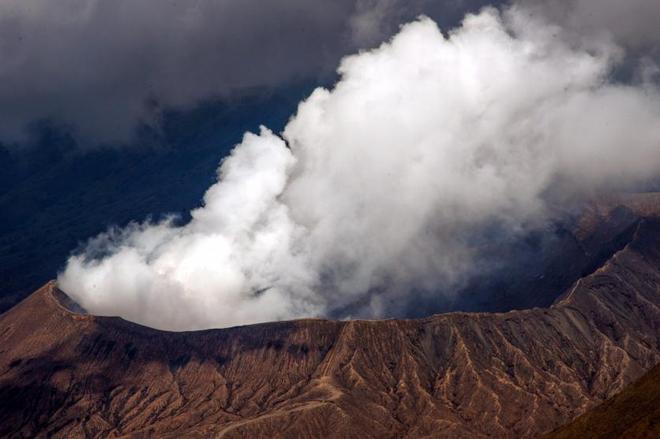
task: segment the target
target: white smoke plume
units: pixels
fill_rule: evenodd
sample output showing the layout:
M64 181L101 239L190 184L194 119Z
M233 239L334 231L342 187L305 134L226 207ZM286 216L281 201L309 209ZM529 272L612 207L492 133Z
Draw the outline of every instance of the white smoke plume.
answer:
M560 190L568 196L628 183L660 172L660 93L653 83L619 84L607 78L622 56L621 49L608 40L585 49L556 36L562 29L531 17L516 7L502 13L489 8L466 17L462 25L445 35L426 17L405 26L391 41L374 50L345 58L339 68L341 79L332 90L319 88L303 103L280 136L263 127L259 134L247 134L220 166L218 182L207 191L203 206L192 212L192 221L180 226L171 221L136 225L95 238L85 253L71 257L59 280L59 286L93 314L118 315L153 327L178 330L218 327L307 316L382 317L387 304L418 292L449 291L469 274L476 249L469 238L484 226L497 223L513 233L546 216L546 198Z

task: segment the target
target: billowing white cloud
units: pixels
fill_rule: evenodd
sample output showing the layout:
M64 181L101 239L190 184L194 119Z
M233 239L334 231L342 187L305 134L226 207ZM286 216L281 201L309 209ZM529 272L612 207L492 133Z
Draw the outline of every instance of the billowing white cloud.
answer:
M345 58L339 68L341 79L332 90L318 88L300 107L280 137L263 128L260 134L248 134L221 165L218 182L207 191L203 207L193 211L191 222L180 226L170 222L136 225L95 239L84 254L72 257L59 279L60 286L91 313L122 316L154 327L177 330L216 327L314 315L382 317L389 305L418 292L449 291L469 274L475 250L471 238L493 223L513 234L544 218L549 197L573 196L636 181L660 172L660 93L653 83L626 85L609 83L608 76L620 58L620 49L606 40L587 49L555 37L561 30L514 8L502 14L492 8L467 17L462 25L444 37L434 22L425 17L405 26L394 39L377 49Z
M173 227L170 220L160 224L134 225L125 230L109 232L90 243L89 251L100 250L111 253L105 258L89 263L81 256L73 257L60 281L61 285L94 312L119 314L133 320L160 327L181 329L233 324L284 318L293 315L320 313L322 307L309 291L302 289L287 291L277 287L281 274L286 274L288 282L300 285L311 284L310 275L297 254L296 245L302 230L290 220L287 206L278 202L295 159L282 140L264 128L260 135L246 134L242 142L224 162L220 169L219 182L206 192L204 207L192 212L192 222L182 227Z

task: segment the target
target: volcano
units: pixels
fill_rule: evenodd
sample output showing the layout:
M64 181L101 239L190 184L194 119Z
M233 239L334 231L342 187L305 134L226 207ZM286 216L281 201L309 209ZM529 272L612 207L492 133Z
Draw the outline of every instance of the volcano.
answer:
M1 316L0 326L0 437L420 437L465 438L495 437L528 438L551 432L625 389L660 361L660 204L656 195L611 199L587 210L574 232L578 243L599 263L578 278L548 307L497 313L454 312L417 319L339 321L308 319L193 332L168 332L151 329L118 318L88 315L51 281ZM605 256L592 243L607 241L608 232L626 239ZM623 235L619 226L622 210L631 221Z

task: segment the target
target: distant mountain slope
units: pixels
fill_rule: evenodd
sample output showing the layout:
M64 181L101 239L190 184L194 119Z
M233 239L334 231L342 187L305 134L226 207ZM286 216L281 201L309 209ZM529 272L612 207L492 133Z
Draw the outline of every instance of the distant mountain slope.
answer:
M620 438L633 439L653 439L660 438L660 363L632 385L604 403L594 408L567 425L547 435L544 439L571 439L575 438L588 439L616 439Z
M76 314L65 307L55 284L48 284L0 318L0 437L100 437L133 435L137 437L355 437L528 438L555 429L623 389L660 361L660 221L649 219L639 221L624 247L568 290L552 308L509 312L504 314L452 313L415 320L353 321L302 320L187 333L160 332L115 318ZM595 215L597 226L611 211L607 209Z

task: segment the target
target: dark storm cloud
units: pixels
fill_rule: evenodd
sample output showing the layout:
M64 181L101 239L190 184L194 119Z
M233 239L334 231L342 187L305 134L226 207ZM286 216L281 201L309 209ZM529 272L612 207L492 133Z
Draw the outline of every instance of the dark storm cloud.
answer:
M660 2L656 0L517 0L515 4L527 7L533 12L541 14L546 18L559 24L567 31L572 33L574 37L595 38L609 37L618 44L623 46L630 50L644 51L660 45Z
M481 2L443 2L443 8L428 0L403 1L399 0L208 0L186 1L134 0L6 0L0 3L0 142L24 141L28 128L38 120L47 120L72 130L83 143L127 141L138 123L156 124L162 108L186 108L206 99L212 99L252 87L272 87L300 78L314 78L331 73L342 54L379 43L398 28L399 24L423 12L440 16L439 21L458 20L465 8L478 6Z

